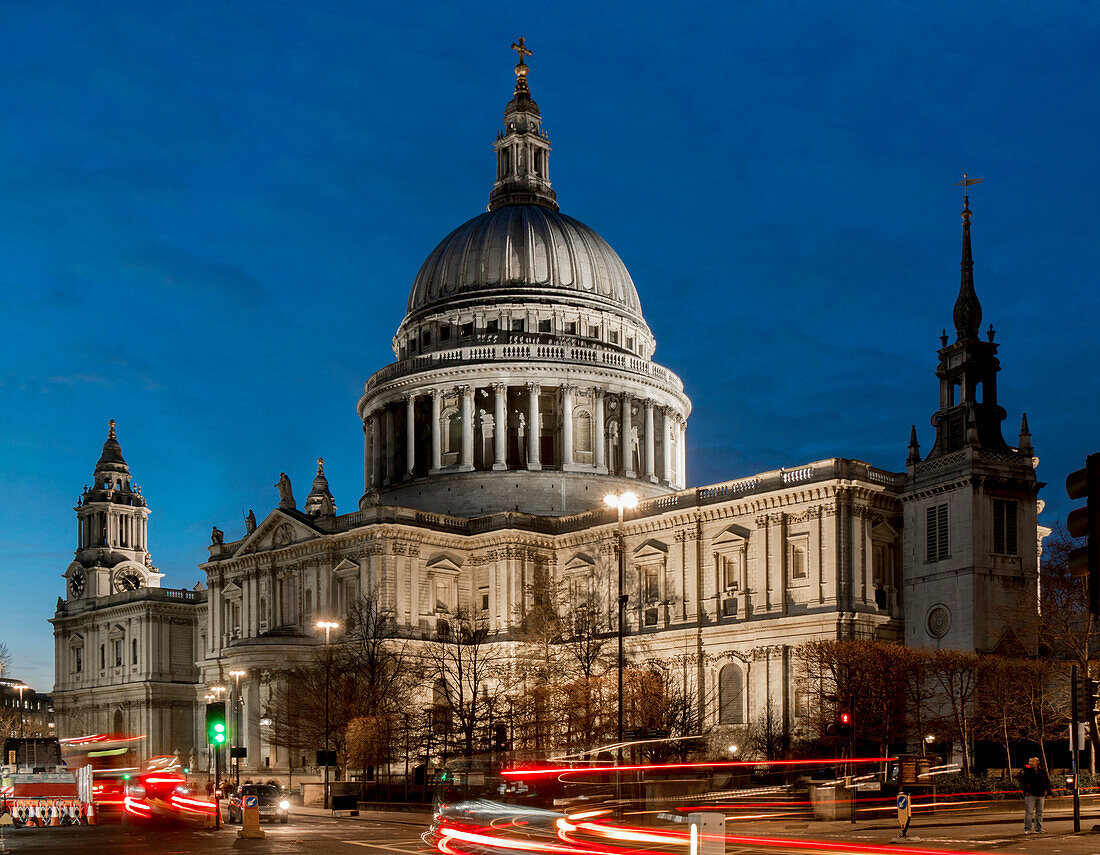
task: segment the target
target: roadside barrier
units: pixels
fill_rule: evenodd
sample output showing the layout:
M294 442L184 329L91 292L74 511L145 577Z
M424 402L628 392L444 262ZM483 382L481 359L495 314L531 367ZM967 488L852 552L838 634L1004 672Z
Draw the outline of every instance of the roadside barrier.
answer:
M19 828L36 828L91 824L95 824L94 806L89 803L85 814L85 805L76 799L9 798L6 803L11 816L13 826Z

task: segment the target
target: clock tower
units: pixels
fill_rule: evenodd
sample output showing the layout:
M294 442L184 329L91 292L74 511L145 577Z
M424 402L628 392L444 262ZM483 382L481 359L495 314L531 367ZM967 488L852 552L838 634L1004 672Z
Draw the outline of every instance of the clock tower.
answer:
M147 546L147 523L149 512L140 488L133 485L129 468L124 458L115 432L115 421L110 420L108 434L90 484L85 486L76 506L78 542L74 560L66 571L66 601L100 597L146 587L160 587L161 574L152 563Z

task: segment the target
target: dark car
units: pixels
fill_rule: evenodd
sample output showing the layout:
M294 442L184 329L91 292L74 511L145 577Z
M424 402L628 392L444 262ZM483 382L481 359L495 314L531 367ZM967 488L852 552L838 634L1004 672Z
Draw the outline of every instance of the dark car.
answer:
M243 822L243 809L250 795L256 797L260 820L287 822L289 814L289 803L278 787L268 784L243 784L227 798L227 813L230 822Z

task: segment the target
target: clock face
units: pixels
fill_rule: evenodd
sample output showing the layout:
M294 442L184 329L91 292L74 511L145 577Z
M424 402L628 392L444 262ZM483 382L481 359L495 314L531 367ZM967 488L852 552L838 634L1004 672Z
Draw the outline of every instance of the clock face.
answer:
M86 585L86 579L83 571L78 569L72 572L69 580L70 590L73 597L78 598L82 597L84 593Z
M116 591L123 592L136 590L143 586L143 578L140 573L134 570L125 570L115 576L114 586Z

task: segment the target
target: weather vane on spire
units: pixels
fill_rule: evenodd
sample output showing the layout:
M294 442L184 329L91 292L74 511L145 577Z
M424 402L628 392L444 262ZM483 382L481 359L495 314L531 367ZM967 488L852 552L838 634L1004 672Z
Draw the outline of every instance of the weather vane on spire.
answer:
M955 186L960 186L963 188L964 198L964 209L968 210L968 197L967 188L971 185L981 183L983 179L977 178L969 178L965 172L963 175L963 180L955 183Z

